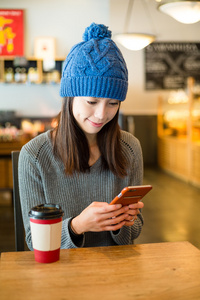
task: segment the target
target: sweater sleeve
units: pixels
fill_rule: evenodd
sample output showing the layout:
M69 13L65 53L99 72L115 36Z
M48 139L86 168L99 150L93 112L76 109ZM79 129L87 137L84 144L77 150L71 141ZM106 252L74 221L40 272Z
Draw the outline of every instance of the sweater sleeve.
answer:
M23 147L21 151L20 150L18 173L19 171L19 185L20 199L22 211L23 221L25 230L26 240L27 245L30 250L33 250L32 242L31 237L30 223L28 214L32 207L42 204L48 203L48 199L46 199L41 176L39 170L36 165L34 155L32 155ZM70 234L69 229L69 222L72 218L67 218L63 220L62 227L61 248L76 248L77 246L73 241ZM83 247L85 239L83 236L82 244L78 247Z
M123 226L116 234L113 232L111 232L111 235L116 244L121 245L126 245L133 244L134 240L140 235L142 229L143 223L143 219L142 214L138 214L138 216L136 220L132 226Z
M138 185L142 185L143 183L143 159L141 146L139 142L136 138L132 139L130 134L127 135L131 138L130 139L124 143L124 147L126 147L126 151L124 151L127 159L130 163L129 178L129 183L127 183L131 186ZM123 226L117 233L111 232L111 235L116 244L121 245L132 244L136 238L140 235L144 221L143 218L141 211L140 213L132 226ZM123 140L122 138L122 142L123 144Z

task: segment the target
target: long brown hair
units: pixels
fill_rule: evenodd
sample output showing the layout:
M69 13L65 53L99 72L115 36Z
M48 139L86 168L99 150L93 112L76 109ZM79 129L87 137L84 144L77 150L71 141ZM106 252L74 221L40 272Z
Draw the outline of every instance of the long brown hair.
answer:
M65 169L65 173L68 175L72 175L75 171L82 172L86 172L90 170L90 167L88 163L90 154L88 142L86 137L84 133L77 123L73 115L72 104L73 106L73 97L65 97L63 100L62 110L61 111L58 118L58 125L55 129L55 134L53 137L53 146L54 154L58 155L64 163ZM111 170L116 176L123 177L127 174L126 170L127 166L127 162L124 156L121 148L120 137L120 129L118 124L118 120L119 110L118 111L113 119L105 125L97 135L97 143L101 154L102 164L102 168L106 170Z

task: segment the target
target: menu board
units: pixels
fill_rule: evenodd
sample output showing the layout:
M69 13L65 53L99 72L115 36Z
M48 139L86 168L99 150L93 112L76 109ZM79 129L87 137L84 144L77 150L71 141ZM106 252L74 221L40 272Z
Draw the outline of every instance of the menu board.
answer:
M173 89L182 89L186 88L187 82L187 77L193 77L198 83L200 80L200 43L182 42L184 43L168 42L159 42L151 44L145 48L145 90L157 90L162 89L166 90Z

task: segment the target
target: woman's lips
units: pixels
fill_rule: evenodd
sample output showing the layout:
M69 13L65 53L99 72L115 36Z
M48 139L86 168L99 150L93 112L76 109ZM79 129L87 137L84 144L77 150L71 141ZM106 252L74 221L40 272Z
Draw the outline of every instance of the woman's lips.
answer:
M92 121L88 119L88 120L92 126L97 127L98 127L98 128L103 126L104 123L98 123L92 122Z

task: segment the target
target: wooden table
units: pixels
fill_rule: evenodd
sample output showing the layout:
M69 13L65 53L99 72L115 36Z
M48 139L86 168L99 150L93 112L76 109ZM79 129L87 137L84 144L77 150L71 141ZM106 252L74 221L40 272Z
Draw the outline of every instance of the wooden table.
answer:
M41 264L34 261L34 256L33 252L22 252L2 253L0 267L0 300L18 299L22 300L37 299L66 299L72 300L76 299L83 300L127 299L162 300L176 299L185 300L200 300L200 251L188 242L175 242L173 243L143 244L139 245L121 246L90 248L61 250L61 256L60 261L50 264Z

